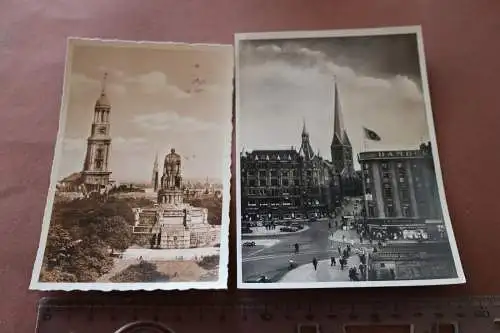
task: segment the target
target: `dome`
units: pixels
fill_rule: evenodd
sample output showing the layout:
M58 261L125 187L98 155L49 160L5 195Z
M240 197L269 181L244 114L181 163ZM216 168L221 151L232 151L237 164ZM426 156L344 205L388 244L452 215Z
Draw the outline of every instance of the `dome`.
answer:
M99 107L110 108L111 106L107 97L105 93L103 92L102 92L99 98L96 102L96 105L94 106Z

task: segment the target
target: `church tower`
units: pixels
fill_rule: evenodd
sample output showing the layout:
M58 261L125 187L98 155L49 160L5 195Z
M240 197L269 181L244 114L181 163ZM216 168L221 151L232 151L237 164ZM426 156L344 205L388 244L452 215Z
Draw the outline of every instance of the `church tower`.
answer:
M153 167L152 178L152 187L155 193L156 192L158 191L159 179L159 172L158 157L158 153L156 153Z
M310 143L309 134L306 128L305 120L303 120L303 127L301 137L301 146L299 151L299 155L302 156L305 161L309 161L313 159L314 155L314 153L312 147Z
M110 180L109 161L109 157L111 144L110 129L110 113L111 107L106 94L106 82L107 74L104 74L100 96L95 103L94 112L90 135L87 140L87 148L82 175L82 180L88 191L96 191L108 185Z
M332 162L335 168L335 171L340 174L354 174L352 146L344 126L338 88L336 82L334 82L334 129L333 136L330 148L331 148L331 154Z

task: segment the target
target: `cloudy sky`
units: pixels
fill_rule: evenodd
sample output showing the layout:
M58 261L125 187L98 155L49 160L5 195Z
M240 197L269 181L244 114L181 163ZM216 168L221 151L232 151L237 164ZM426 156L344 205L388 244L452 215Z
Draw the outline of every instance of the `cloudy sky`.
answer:
M245 40L240 43L239 51L239 134L240 150L299 147L303 119L305 119L313 148L320 151L321 155L330 159L330 146L334 126L333 121L334 81L337 82L344 123L352 143L355 154L363 150L411 149L415 149L421 142L429 137L421 85L416 34L363 37L349 37L307 38L279 40ZM382 140L364 145L362 127L367 127L378 133Z
M140 45L92 42L74 44L67 80L67 119L64 132L62 160L59 169L59 179L75 171L81 171L94 110L94 105L100 94L103 74L107 72L106 88L111 107L111 131L112 142L110 165L113 179L120 181L150 181L155 153L159 154L161 169L163 157L173 148L183 156L183 175L189 178L211 178L222 179L225 171L223 157L230 153L226 148L231 129L231 115L233 60L232 47L201 47L144 44Z

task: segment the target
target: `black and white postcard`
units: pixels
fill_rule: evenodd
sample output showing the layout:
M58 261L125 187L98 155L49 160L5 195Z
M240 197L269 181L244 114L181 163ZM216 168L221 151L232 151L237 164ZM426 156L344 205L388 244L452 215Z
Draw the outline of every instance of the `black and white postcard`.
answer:
M30 288L41 290L106 290L201 289L223 289L227 287L231 122L233 87L233 46L70 39L68 45L62 106L49 193L43 222L41 239Z
M421 31L419 27L333 31L236 34L236 121L237 179L238 287L249 289L367 287L459 284L465 281L446 202L433 123Z

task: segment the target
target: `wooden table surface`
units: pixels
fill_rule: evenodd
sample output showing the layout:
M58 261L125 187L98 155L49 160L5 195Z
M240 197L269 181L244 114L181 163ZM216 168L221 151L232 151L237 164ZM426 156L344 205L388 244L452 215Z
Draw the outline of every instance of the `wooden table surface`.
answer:
M426 52L434 116L448 202L459 248L468 280L466 285L452 287L369 289L358 290L296 291L294 297L310 298L328 291L333 297L402 296L472 295L500 293L500 268L496 267L500 246L500 222L497 211L500 180L500 5L500 0L213 0L73 0L2 0L0 4L0 189L0 245L0 285L2 295L0 303L0 332L34 332L37 299L47 294L28 291L28 284L38 243L58 123L66 40L67 36L114 38L132 40L176 41L212 43L232 43L234 33L263 31L360 28L409 25L422 25ZM235 291L234 273L228 294L233 297L250 293ZM234 253L231 258L231 270L235 273ZM274 291L275 297L287 297L283 292Z

